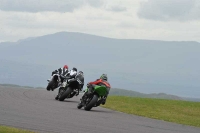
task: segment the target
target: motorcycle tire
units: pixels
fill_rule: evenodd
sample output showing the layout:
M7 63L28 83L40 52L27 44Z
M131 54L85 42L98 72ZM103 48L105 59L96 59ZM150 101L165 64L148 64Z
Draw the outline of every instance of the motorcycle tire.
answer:
M71 94L72 90L71 88L67 88L65 92L59 97L59 101L64 101L65 97L66 98Z
M92 107L94 107L99 97L96 95L94 95L91 101L87 104L85 104L87 105L83 108L87 111L91 110Z
M53 87L55 83L54 82L53 80L49 82L46 88L48 92L49 91L53 89L51 88L55 89Z

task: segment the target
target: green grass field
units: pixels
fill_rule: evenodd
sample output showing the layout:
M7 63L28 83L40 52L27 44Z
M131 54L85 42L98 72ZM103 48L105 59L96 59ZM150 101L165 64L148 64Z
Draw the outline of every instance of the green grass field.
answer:
M33 132L21 129L13 128L14 127L2 126L0 124L0 133L36 133L34 132Z
M200 127L200 102L191 102L187 101L171 100L158 99L144 98L140 98L121 96L109 96L105 105L101 106L103 107L122 112L151 118L167 121L181 124L194 126L199 127Z

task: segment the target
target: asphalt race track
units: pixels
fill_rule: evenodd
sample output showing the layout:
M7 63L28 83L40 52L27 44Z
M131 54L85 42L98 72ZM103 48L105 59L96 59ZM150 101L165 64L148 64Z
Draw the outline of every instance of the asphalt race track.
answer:
M29 89L7 88L0 87L0 125L5 125L20 128L26 129L42 133L106 133L200 133L200 128L171 123L132 115L130 115L106 109L100 107L94 108L90 111L80 110L76 107L80 98L81 97L75 97L71 99L67 99L63 102L58 101L54 100L57 90L49 92L45 90Z

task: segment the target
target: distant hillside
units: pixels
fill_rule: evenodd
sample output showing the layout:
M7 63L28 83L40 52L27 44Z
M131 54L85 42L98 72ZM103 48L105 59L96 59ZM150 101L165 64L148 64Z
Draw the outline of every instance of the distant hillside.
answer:
M23 86L12 84L0 84L0 87L6 87L10 88L8 87L16 88L20 88L33 89L45 89L41 87L33 87L27 86Z
M172 95L164 93L156 93L148 94L140 93L135 91L120 89L116 88L112 88L110 91L110 94L108 95L121 96L127 96L134 97L149 98L153 98L164 99L179 100L191 101L200 102L200 98L195 98L185 97L181 97L174 95Z
M110 92L110 95L128 96L135 97L139 97L154 98L170 99L182 100L182 98L177 96L164 94L165 93L153 94L145 94L134 91L127 90L121 89L112 88ZM23 86L12 84L0 84L0 87L10 87L19 88L34 89L46 89L42 87L37 87Z
M200 99L196 98L189 98L181 97L173 95L165 94L166 93L161 93L155 94L157 93L151 94L147 94L141 93L134 91L121 89L115 88L111 88L109 95L122 96L138 97L145 98L153 98L164 99L179 100L193 101L200 102ZM41 89L46 90L45 88L41 87L37 87L23 86L12 84L0 84L0 89L1 87L5 87L10 88L8 87L17 88L33 89Z
M200 72L199 74L200 68L200 43L191 41L168 41L150 40L128 39L121 39L109 38L98 36L81 33L71 32L61 32L53 34L37 37L24 39L17 42L0 43L0 83L9 84L18 84L24 86L44 87L48 84L46 80L50 77L52 71L61 67L65 64L69 65L69 69L76 67L84 72L85 78L85 83L95 80L103 73L108 74L108 78L110 83L113 88L123 88L129 90L134 90L143 93L163 93L186 97L200 98Z
M121 89L113 88L110 90L110 95L124 96L137 97L150 98L154 98L167 99L182 100L184 100L184 98L173 95L171 95L163 93L157 93L147 94L141 93L134 91Z

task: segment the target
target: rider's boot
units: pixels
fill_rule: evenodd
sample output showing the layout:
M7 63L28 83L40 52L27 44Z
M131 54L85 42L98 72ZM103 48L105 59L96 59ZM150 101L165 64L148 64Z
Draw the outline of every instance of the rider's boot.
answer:
M54 98L57 100L58 100L59 96L58 95Z
M106 102L106 99L108 98L103 98L102 102L101 102L103 106Z

